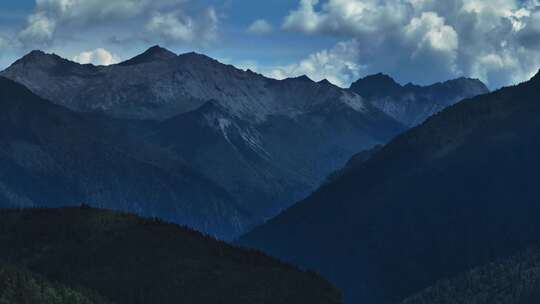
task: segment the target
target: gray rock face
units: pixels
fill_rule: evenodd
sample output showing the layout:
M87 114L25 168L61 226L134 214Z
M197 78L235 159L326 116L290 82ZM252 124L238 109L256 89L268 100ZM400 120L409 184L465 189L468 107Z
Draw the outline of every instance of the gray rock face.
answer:
M57 56L35 51L22 58L0 74L26 86L35 93L58 104L79 112L101 112L120 118L162 120L197 109L209 100L216 100L233 115L251 121L263 122L269 115L280 115L294 117L326 104L330 98L338 100L356 110L362 110L364 102L360 96L340 89L327 83L316 83L305 77L281 81L273 80L251 72L240 70L197 53L189 53L176 56L172 53L157 46L134 58L116 65L106 66L80 65Z
M413 127L421 123L431 116L454 104L463 99L474 97L478 95L489 93L489 89L480 81L476 79L464 78L460 78L427 86L420 86L409 84L402 86L396 82L389 76L382 74L376 74L361 79L351 85L351 90L365 98L376 107L405 125L409 127Z

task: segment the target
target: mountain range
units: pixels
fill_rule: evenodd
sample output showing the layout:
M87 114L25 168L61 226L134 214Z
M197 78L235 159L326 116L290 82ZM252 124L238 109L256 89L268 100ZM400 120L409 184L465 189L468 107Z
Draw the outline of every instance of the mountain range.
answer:
M29 53L0 74L0 209L0 234L0 277L12 282L0 289L0 300L42 303L54 299L78 303L281 303L341 303L340 288L346 304L498 303L530 304L539 294L537 246L539 228L536 177L540 169L540 122L536 118L540 108L536 97L540 89L540 73L525 83L491 92L479 79L461 78L427 86L401 85L385 74L370 75L353 83L350 88L341 88L326 81L315 82L306 76L278 80L226 65L199 53L176 54L157 45L126 61L108 66L81 64L39 51ZM241 249L213 239L232 240L242 235L235 244L256 250ZM89 206L137 213L149 218L98 209ZM295 266L324 275L332 284L313 273L299 270Z
M16 62L0 74L25 86L28 90L4 79L1 86L4 121L0 121L3 131L2 160L10 170L3 171L0 192L4 206L54 206L84 202L96 206L137 212L149 216L157 216L198 229L224 239L231 239L277 214L316 189L330 173L343 166L349 158L357 152L386 142L406 129L406 125L379 109L371 96L363 97L352 90L339 88L326 81L314 82L306 76L281 80L270 79L250 71L243 71L196 53L178 55L156 46L129 60L110 66L82 65L42 51L33 51ZM452 87L454 96L467 96L481 91L468 90L478 81L464 80ZM438 90L432 90L433 101L425 96L423 103L437 103Z
M318 272L336 284L344 293L346 303L386 304L398 303L443 279L449 279L469 270L510 255L538 238L540 230L537 178L540 167L540 129L538 93L540 89L540 72L528 82L462 101L435 115L381 147L359 154L315 192L278 216L239 239L239 244L257 248L282 259ZM446 303L436 301L425 303Z

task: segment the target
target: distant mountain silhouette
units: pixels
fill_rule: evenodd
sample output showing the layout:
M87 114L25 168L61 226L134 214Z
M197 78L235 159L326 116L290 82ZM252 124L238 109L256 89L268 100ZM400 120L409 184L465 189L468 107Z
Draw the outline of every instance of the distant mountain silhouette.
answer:
M397 303L442 279L452 277L473 267L486 264L498 257L507 256L531 241L540 239L540 209L537 177L540 170L540 103L537 98L540 91L540 73L528 82L463 101L430 118L422 124L399 136L376 152L340 174L307 198L242 238L239 243L260 249L275 256L321 273L343 290L347 303Z
M241 304L262 303L283 304L298 303L337 304L341 303L339 292L330 284L313 273L307 273L256 252L235 248L194 231L152 219L141 218L134 215L117 213L80 206L80 208L18 210L0 210L0 262L7 261L18 268L30 270L33 274L23 273L22 283L18 270L7 272L9 278L13 277L15 286L1 280L7 274L0 268L0 300L7 293L3 287L7 283L8 291L24 292L24 295L15 295L16 300L36 294L45 298L40 302L6 302L11 303L105 303L79 300L73 301L73 297L60 296L72 289L79 289L104 296L118 304L149 303L199 303L236 303ZM47 296L39 293L39 286L50 286L43 279L60 284L56 290L61 292L55 300L64 299L67 302L47 302ZM27 281L37 281L38 286L28 286Z
M376 74L361 79L355 82L351 86L351 90L357 93L367 99L375 106L393 118L410 127L413 127L421 123L426 119L447 107L452 105L463 99L472 97L483 94L489 93L489 89L480 81L476 79L464 78L460 78L427 86L421 86L410 84L403 86L399 84L389 76L384 74Z

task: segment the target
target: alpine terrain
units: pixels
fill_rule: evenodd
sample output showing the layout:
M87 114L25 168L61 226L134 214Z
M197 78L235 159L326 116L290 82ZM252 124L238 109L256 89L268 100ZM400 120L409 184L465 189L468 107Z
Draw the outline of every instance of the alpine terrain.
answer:
M540 104L537 97L540 87L540 73L530 81L485 95L463 101L430 118L424 123L401 135L373 153L363 153L312 195L242 238L239 243L261 249L270 254L322 274L343 290L347 303L397 303L442 279L452 277L473 267L486 264L499 257L507 256L532 241L538 240L540 231L537 177L540 167L538 156L540 152Z

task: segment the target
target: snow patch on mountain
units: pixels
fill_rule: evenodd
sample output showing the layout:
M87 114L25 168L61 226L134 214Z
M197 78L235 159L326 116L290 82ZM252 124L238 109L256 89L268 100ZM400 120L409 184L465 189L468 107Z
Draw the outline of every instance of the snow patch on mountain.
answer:
M261 139L261 134L255 130L250 129L252 128L248 128L244 130L239 130L240 134L243 139L248 145L252 150L262 157L270 161L271 157L271 156L269 152L263 147Z
M348 92L343 92L342 96L341 97L341 101L350 107L354 110L358 112L366 112L367 110L366 106L362 97L356 94Z
M231 121L225 118L217 118L218 126L226 140L230 143L230 140L227 133L227 129L231 126Z

